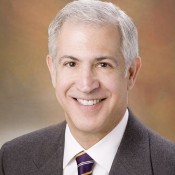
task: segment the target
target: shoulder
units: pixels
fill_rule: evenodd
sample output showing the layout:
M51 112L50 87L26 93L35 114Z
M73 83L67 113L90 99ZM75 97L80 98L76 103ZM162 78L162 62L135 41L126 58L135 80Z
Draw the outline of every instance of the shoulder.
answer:
M164 138L155 132L153 131L149 131L150 147L150 152L152 163L153 166L156 171L160 173L158 174L163 174L162 170L163 171L167 173L165 174L173 174L175 171L175 143L172 142Z
M14 147L12 148L18 147L18 149L20 149L26 146L28 147L29 150L30 144L33 148L33 146L38 145L47 144L48 141L50 144L55 142L55 141L57 142L59 138L64 132L66 124L67 123L63 122L56 125L54 125L44 128L38 130L24 135L16 138L6 143L5 145L9 147Z
M175 150L175 143L174 143L167 139L163 137L155 131L146 126L137 119L137 117L135 117L133 113L129 110L129 118L128 123L130 131L130 132L135 131L132 133L137 134L137 137L143 138L148 138L150 144L150 148L152 149L156 149L157 151L161 151L166 150L170 152L170 154L172 150L173 152L175 154L174 148Z
M45 164L45 162L51 158L58 149L61 150L60 152L60 156L62 156L62 154L64 146L64 136L66 123L64 122L59 124L42 129L22 136L12 140L3 145L0 151L0 174L3 174L2 171L7 171L7 174L25 174L19 172L26 172L27 175L26 169L27 170L32 173L30 174L34 174L34 172L38 170L38 168Z
M157 133L153 131L151 131L149 130L150 146L153 151L154 149L154 152L152 153L157 154L159 152L160 152L169 156L174 156L174 161L175 159L175 143L174 143L167 139L161 136Z
M131 133L134 133L139 141L140 143L142 140L142 143L147 142L148 146L150 160L152 167L153 172L154 172L161 175L166 174L170 175L174 173L175 171L175 143L172 142L165 138L161 136L156 132L145 126L137 120L134 116L130 110L130 116L129 123L131 126L132 130L134 130L135 131Z
M54 125L32 132L14 139L4 144L0 150L1 156L3 155L8 158L13 160L15 156L17 158L28 157L35 157L36 153L41 155L43 152L46 157L50 155L49 154L53 152L58 148L59 144L62 145L64 140L64 134L66 123L64 122L61 123L56 125Z

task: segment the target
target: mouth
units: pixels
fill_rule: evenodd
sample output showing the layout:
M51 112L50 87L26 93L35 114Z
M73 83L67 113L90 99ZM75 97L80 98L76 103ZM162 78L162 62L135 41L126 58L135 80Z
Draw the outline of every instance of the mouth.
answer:
M106 99L93 99L89 100L77 98L74 98L76 101L82 105L87 106L92 106L97 104L103 101L104 100Z

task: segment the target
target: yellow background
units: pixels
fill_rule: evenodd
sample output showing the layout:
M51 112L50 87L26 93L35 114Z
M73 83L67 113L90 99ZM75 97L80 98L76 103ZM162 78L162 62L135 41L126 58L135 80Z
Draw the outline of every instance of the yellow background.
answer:
M6 141L23 134L58 122L64 119L63 113L57 103L50 79L49 73L46 66L45 57L47 54L47 28L52 18L56 15L57 11L70 1L60 0L0 0L0 146ZM175 0L112 0L117 4L132 17L138 29L139 33L140 53L143 62L143 66L137 81L136 85L130 94L129 105L141 121L161 134L170 140L175 141L175 74Z

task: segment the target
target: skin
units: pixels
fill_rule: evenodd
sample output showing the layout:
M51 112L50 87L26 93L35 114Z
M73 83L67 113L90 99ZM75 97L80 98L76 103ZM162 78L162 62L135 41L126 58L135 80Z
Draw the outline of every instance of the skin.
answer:
M75 139L86 149L88 149L100 140L112 130L121 120L127 108L128 92L133 86L142 62L139 57L134 60L126 75L125 72L125 62L120 52L120 34L117 28L111 25L97 26L88 24L65 22L62 27L58 35L57 57L55 63L49 54L47 57L47 63L51 76L53 85L55 89L56 96L65 113L66 120Z

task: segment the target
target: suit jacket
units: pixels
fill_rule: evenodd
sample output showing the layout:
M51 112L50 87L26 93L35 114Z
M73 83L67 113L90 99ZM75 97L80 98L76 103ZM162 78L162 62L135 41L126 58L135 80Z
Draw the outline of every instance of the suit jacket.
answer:
M26 135L13 140L5 144L2 148L0 152L0 175L63 175L63 164L64 142L64 138L66 122L64 122L57 125L46 128ZM166 140L162 138L158 135L146 128L138 121L136 119L130 111L127 127L117 153L114 159L109 175L175 175L175 145Z

